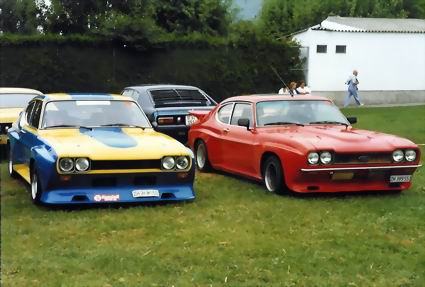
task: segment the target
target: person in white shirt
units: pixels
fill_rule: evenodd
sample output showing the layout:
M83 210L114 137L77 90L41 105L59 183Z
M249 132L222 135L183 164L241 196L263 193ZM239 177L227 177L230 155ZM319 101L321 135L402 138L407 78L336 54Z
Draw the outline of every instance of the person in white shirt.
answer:
M358 73L358 71L357 70L353 70L353 73L348 79L345 83L348 87L347 95L344 103L344 107L346 107L349 105L351 97L352 95L357 105L361 106L365 105L364 104L360 102L360 98L358 94L358 86L359 82L357 77Z
M302 95L309 94L310 94L310 90L306 85L305 87L305 83L306 82L302 81L299 83L299 87L296 90L297 93Z

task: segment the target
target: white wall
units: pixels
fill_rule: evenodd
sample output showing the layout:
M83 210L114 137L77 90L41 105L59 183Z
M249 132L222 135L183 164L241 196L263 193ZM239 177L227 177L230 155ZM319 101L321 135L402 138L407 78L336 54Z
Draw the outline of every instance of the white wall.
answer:
M374 33L317 31L309 29L305 32L295 35L294 39L300 42L301 46L309 47L308 84L314 91L343 91L347 88L344 83L354 68L358 70L359 90L377 91L382 90L425 90L425 34L401 33ZM335 54L335 45L346 45L346 54ZM316 52L316 45L327 45L327 54L321 54Z

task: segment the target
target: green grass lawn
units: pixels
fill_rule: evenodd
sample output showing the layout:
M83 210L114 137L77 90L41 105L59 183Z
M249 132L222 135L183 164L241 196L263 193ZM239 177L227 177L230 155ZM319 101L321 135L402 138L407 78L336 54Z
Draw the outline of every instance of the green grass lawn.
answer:
M4 162L1 166L2 263L2 286L232 286L425 286L425 169L416 172L413 188L398 195L370 195L297 197L267 194L261 185L222 174L198 174L196 180L197 199L193 203L122 208L96 208L80 210L51 210L33 206L22 182L9 179ZM358 127L394 133L411 139L418 143L425 143L425 106L418 107L345 109L344 114L359 116Z

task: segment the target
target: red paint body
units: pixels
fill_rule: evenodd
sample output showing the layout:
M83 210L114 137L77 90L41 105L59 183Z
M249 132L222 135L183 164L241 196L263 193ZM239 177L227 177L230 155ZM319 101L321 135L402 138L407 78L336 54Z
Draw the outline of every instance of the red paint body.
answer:
M207 145L208 157L213 168L259 180L263 180L262 171L262 160L268 155L273 154L279 158L284 171L284 179L287 186L290 190L301 193L310 192L342 192L380 190L402 190L411 187L411 182L395 184L390 184L390 175L412 175L419 165L420 153L418 146L409 140L395 136L371 131L356 129L350 126L326 124L304 125L306 126L287 125L256 127L256 104L261 101L278 100L286 100L290 101L305 100L333 102L325 98L312 96L241 96L227 99L209 113L201 112L192 112L201 120L192 126L189 132L189 144L193 151L196 141L202 139ZM386 153L392 154L395 149L413 149L418 153L415 162L408 162L404 161L400 163L389 162L373 163L333 163L325 165L321 164L312 165L308 163L307 156L309 152L320 151L328 151L342 156L350 154L366 155ZM226 124L217 120L216 114L220 107L231 102L240 103L250 103L252 108L253 122L252 126L249 130L242 126ZM333 179L333 174L345 172L354 174L352 179L339 180ZM413 166L410 168L387 168L395 166ZM323 171L312 172L311 169L327 169ZM345 171L329 169L349 168Z

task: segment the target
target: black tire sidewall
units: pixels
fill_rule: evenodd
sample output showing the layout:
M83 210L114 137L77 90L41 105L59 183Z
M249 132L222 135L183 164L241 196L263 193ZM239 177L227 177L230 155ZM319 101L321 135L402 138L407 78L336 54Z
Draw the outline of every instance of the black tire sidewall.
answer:
M273 192L279 194L283 194L284 192L284 184L283 179L284 181L282 165L280 161L277 157L273 156L271 156L265 161L263 169L263 179L264 185L267 191L269 192ZM275 185L276 187L275 191L271 191L267 188L266 181L266 172L267 168L271 165L273 165L275 169L276 173Z
M210 170L211 168L208 156L208 150L206 145L204 141L202 140L198 140L195 147L195 159L197 168L199 171L206 172ZM200 145L202 145L204 146L205 154L205 162L203 167L201 168L198 164L198 149Z

